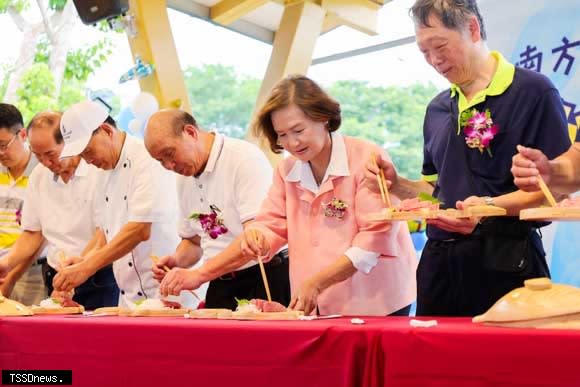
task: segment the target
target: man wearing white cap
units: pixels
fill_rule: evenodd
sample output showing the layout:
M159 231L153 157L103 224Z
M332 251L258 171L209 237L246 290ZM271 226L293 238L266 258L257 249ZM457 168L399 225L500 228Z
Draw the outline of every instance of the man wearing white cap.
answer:
M39 250L45 240L48 245L47 262L42 264L42 272L49 295L52 293L52 280L57 270L68 263L66 258L81 255L96 231L95 194L100 183L97 176L101 173L98 169L88 165L78 156L59 160L60 151L64 146L60 130L61 112L43 112L36 115L31 121L27 129L28 138L31 152L35 155L42 165L36 166L30 176L25 196L21 220L22 233L5 258L0 261L0 284L8 271L15 266L24 264L33 259L35 251ZM110 264L96 273L76 289L73 300L90 310L106 306L117 306L119 291Z
M62 269L54 278L53 285L56 290L68 291L84 282L92 274L111 263L120 292L119 306L128 306L140 300L158 297L158 283L152 277L150 255L165 255L173 252L178 243L175 175L167 172L150 157L141 141L118 130L114 121L102 104L92 101L86 101L73 105L64 112L60 127L64 142L61 158L79 155L88 163L101 169L103 186L96 199L101 229L95 234L94 239L104 238L106 245L88 253L80 263Z

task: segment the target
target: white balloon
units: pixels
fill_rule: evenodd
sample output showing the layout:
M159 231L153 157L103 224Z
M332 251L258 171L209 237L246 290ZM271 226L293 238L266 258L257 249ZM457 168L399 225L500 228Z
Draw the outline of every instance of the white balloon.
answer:
M140 92L131 103L131 110L134 116L142 122L147 121L149 117L159 109L159 105L157 99L151 94L147 92Z
M141 134L141 133L144 128L144 122L139 119L134 119L129 122L128 127L130 133L136 135Z

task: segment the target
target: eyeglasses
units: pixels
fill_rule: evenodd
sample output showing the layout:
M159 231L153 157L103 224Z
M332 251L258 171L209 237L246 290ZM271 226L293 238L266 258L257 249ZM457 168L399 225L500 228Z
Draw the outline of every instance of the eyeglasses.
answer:
M15 140L17 138L18 134L15 134L11 140L8 143L4 144L0 144L0 152L4 152L8 150L8 149L12 144Z

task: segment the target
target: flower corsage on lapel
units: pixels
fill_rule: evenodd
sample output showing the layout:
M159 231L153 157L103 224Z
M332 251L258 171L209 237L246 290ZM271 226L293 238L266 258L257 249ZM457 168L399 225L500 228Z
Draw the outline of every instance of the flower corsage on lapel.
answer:
M489 109L487 109L483 112L480 112L476 109L464 111L461 115L460 123L463 129L467 146L474 149L478 149L482 154L485 150L492 157L490 143L499 131L499 126L493 122Z
M348 207L348 205L343 201L337 198L333 198L330 202L322 205L324 212L325 217L334 217L340 219L342 219L344 216Z
M210 238L215 239L219 237L219 236L228 232L227 228L224 224L223 218L219 216L220 210L216 205L210 205L210 213L205 214L203 213L192 213L188 219L199 220L201 226L204 231Z

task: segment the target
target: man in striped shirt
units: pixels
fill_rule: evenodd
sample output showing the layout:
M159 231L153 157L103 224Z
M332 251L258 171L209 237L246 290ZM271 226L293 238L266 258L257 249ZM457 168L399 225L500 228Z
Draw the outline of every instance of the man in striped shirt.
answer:
M6 255L21 234L20 219L25 191L28 184L28 177L39 161L32 155L25 143L26 137L22 115L14 105L1 103L0 108L0 245L0 258ZM46 291L42 277L41 260L35 259L29 268L18 266L11 271L0 288L2 294L27 305L36 304L46 297ZM19 281L14 280L20 276Z

